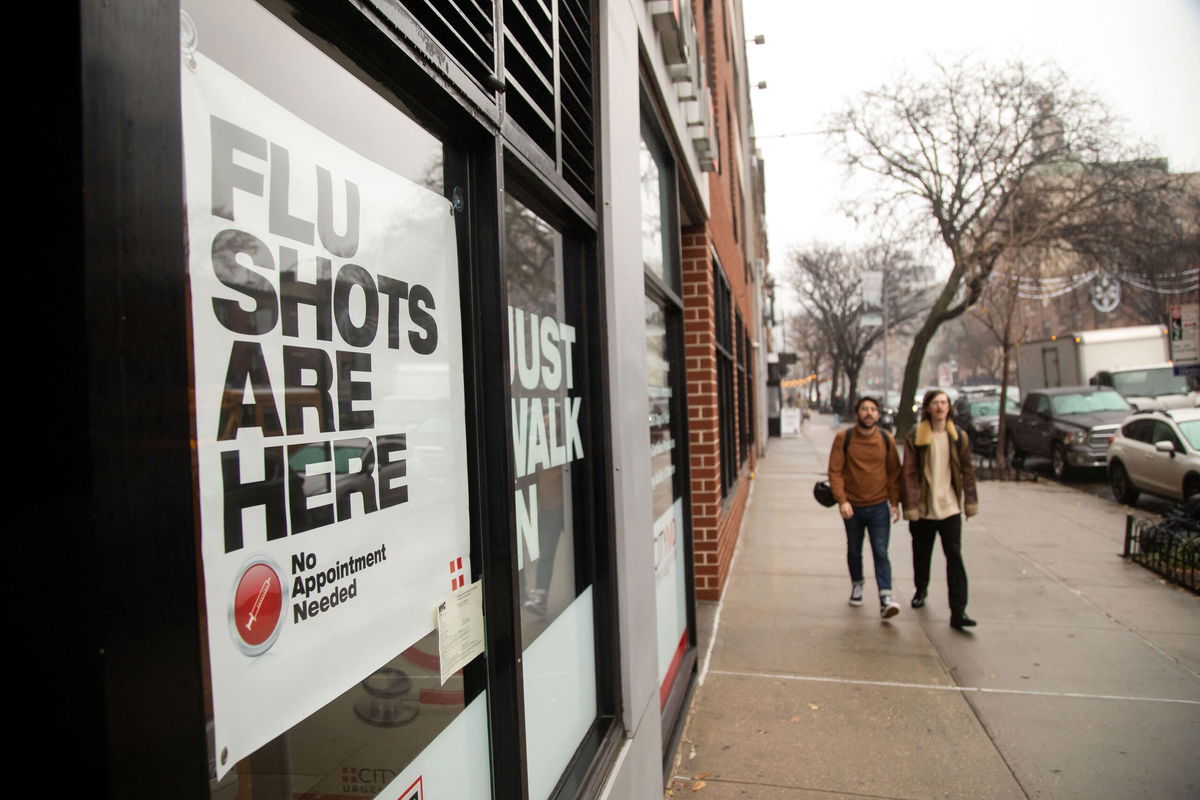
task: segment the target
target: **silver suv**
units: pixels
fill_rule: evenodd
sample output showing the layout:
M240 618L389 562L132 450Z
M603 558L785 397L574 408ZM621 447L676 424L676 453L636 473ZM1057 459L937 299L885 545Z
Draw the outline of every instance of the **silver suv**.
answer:
M1200 408L1136 412L1124 421L1108 448L1107 461L1112 489L1117 501L1131 505L1135 503L1140 492L1145 492L1174 499L1184 499L1200 492Z

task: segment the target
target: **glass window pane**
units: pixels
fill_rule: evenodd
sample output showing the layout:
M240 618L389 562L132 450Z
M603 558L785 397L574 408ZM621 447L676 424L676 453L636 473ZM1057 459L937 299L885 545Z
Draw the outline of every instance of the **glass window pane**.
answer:
M566 263L564 235L509 194L504 201L506 238L505 265L508 296L513 467L516 478L515 493L523 660L525 729L530 798L548 797L597 715L594 625L588 530L574 511L588 488L580 480L586 452L581 423L588 376L577 366L585 332L578 327L570 292L582 266Z
M666 286L676 289L677 272L674 243L674 187L670 162L655 137L643 129L639 153L641 194L642 240L642 253L644 268L661 279Z
M181 17L181 68L199 537L204 569L201 604L212 796L245 800L331 796L410 797L415 790L471 799L492 796L482 658L442 680L432 613L453 588L480 576L471 563L456 218L442 192L444 146L330 49L248 0L184 2ZM444 533L436 544L412 533L434 528Z
M675 401L675 389L680 379L672 370L669 345L668 316L663 306L651 298L645 299L650 450L653 512L654 560L656 581L658 652L658 676L662 699L666 698L688 645L687 629L686 570L683 542L684 531L682 483L679 479L682 464L677 436L682 435L682 421L671 412L680 405Z
M642 226L642 256L645 269L664 279L663 220L661 211L662 175L658 165L644 138L640 142L640 167Z

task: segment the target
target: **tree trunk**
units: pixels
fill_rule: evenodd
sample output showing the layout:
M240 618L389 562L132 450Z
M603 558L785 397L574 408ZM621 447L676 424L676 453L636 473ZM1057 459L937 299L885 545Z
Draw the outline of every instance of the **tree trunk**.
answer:
M1009 368L1011 349L1011 345L1006 331L1005 341L1002 345L1002 371L998 426L996 444L996 454L995 458L997 466L1002 470L1008 468L1006 443L1007 429L1006 421L1007 405L1007 392L1009 377Z
M932 312L915 336L905 364L900 403L896 420L896 435L899 440L903 440L913 426L916 414L913 410L914 397L927 348L940 323L934 322L935 316Z
M905 366L900 405L896 421L896 434L898 439L903 439L912 427L915 419L915 413L912 409L915 391L919 382L920 372L926 353L927 347L940 326L955 315L948 316L946 312L957 293L965 272L957 253L952 249L955 265L921 327L914 337Z
M847 385L846 398L846 416L850 416L853 412L854 404L858 398L857 390L859 373L861 369L861 361L859 362L846 365L846 381Z
M840 363L835 360L833 365L831 381L830 400L832 411L837 412L836 404L839 393L839 385L841 377L841 370Z
M1012 329L1017 306L1017 296L1014 292L1009 298L1003 333L1001 338L1002 356L1001 393L999 407L999 414L996 445L997 451L995 460L998 467L1003 470L1010 467L1007 460L1007 390L1009 383L1009 378L1013 336Z

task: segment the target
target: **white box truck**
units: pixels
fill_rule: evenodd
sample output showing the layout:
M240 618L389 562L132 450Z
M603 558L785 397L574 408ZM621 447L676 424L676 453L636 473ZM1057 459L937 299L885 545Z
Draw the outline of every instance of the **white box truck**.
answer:
M1023 394L1039 389L1094 384L1110 386L1118 391L1137 409L1188 407L1200 404L1200 394L1189 387L1187 378L1173 374L1166 328L1158 324L1077 332L1044 340L1022 343L1017 352L1018 381Z

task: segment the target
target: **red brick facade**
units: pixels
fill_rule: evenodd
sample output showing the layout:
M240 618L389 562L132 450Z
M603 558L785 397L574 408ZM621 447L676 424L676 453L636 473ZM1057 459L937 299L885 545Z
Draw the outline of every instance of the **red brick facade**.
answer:
M718 264L728 284L732 302L728 315L734 347L732 402L728 403L735 450L743 435L742 409L755 409L753 394L758 383L751 354L743 353L746 331L753 338L755 307L747 279L746 237L759 223L746 217L755 213L741 189L741 172L746 161L747 127L740 110L747 107L744 85L737 85L731 59L739 52L741 32L729 26L726 3L695 0L693 7L712 97L718 170L708 174L709 219L703 225L683 229L682 271L695 580L697 600L718 600L723 590L741 525L757 455L754 443L749 444L746 462L735 455L732 461L738 468L737 480L724 496L722 490L719 384L716 318L714 263ZM746 380L738 380L738 362L745 364ZM752 395L745 403L738 394L744 390ZM745 328L736 328L738 312Z
M747 461L739 466L738 480L725 498L722 494L720 421L713 259L713 249L708 228L693 228L684 231L682 277L688 414L694 565L697 600L718 600L727 577L749 490L749 476L756 464L755 448L750 446ZM741 382L733 380L734 393L730 407L735 440L741 435L740 400ZM751 387L755 385L752 373L744 385ZM747 367L752 371L753 363L747 358Z

